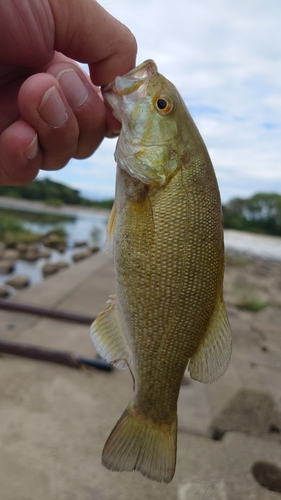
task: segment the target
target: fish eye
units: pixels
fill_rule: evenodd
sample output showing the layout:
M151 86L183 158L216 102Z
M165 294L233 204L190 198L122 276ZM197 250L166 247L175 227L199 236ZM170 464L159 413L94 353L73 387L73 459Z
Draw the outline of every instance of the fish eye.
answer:
M155 106L157 110L158 111L162 114L167 114L171 112L173 108L173 103L171 99L168 96L164 95L163 96L159 96L155 102Z
M162 98L161 98L157 100L157 107L161 110L165 109L166 108L168 104L166 100Z

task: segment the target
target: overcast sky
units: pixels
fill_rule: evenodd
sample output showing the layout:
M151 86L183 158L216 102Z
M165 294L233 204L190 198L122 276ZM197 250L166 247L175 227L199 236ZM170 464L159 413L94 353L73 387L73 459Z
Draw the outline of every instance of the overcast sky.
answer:
M129 27L138 40L138 64L149 58L155 60L160 72L175 84L182 95L206 143L216 172L223 202L236 196L247 197L259 191L281 192L281 0L108 0L101 3L105 9ZM80 190L83 194L98 198L113 197L115 183L114 140L105 140L96 153L89 159L82 161L73 160L64 170L47 175L56 181L65 183Z

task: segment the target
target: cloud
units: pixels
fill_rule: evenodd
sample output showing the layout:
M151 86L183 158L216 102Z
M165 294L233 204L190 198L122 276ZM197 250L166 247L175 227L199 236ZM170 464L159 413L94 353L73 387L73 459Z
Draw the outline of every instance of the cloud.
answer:
M280 27L281 5L279 0L186 0L143 0L137 3L130 0L108 0L103 5L107 10L130 28L137 38L139 50L138 63L148 58L154 59L160 71L176 85L183 97L208 147L217 175L223 201L233 196L249 195L259 190L281 191L281 136L281 32ZM55 174L56 178L92 192L113 196L115 180L115 165L113 157L114 143L106 140L93 157L83 162L73 161L69 167Z

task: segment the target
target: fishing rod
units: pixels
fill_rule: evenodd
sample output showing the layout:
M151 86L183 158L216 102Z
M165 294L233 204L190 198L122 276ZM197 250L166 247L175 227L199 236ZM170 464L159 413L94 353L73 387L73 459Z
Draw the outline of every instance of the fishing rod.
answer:
M22 343L0 340L0 353L2 353L39 360L56 363L76 368L81 368L82 366L86 366L109 372L113 370L113 366L110 364L100 359L95 359L79 356L70 351L55 350L53 349L40 347Z
M62 310L58 310L46 307L39 306L25 303L17 302L1 298L0 299L0 309L21 312L42 316L49 317L55 319L64 320L78 323L83 324L91 325L95 318L91 316Z

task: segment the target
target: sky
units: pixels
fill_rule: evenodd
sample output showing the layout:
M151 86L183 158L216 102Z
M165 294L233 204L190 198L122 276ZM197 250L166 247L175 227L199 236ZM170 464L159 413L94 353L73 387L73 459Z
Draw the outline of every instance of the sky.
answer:
M217 177L223 204L234 197L248 197L257 192L276 192L281 194L281 0L109 0L100 3L109 12L129 27L136 37L138 44L137 65L147 59L154 59L159 71L177 87L197 125L209 151ZM114 197L116 167L113 156L116 140L106 139L93 156L85 160L73 160L61 171L44 174L55 181L62 182L80 190L81 194L91 198L102 199Z

